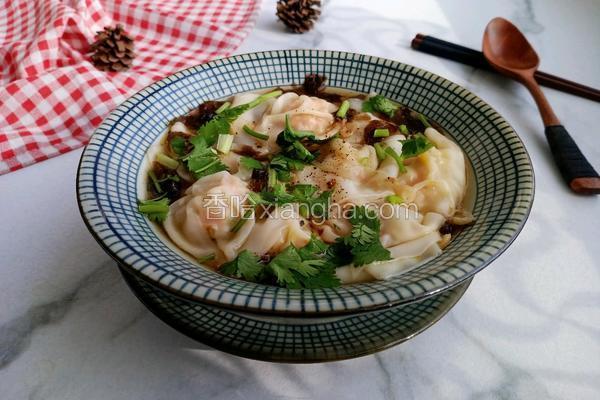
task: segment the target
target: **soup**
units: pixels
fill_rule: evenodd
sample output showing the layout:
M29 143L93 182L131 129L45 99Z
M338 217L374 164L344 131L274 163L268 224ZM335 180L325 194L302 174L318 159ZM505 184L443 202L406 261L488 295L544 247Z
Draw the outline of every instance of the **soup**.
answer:
M232 277L290 288L322 288L392 277L440 254L461 227L472 222L474 217L463 207L467 190L467 162L461 149L435 124L419 113L377 94L368 95L325 87L323 76L309 75L302 86L238 94L226 100L204 102L190 112L170 122L166 134L148 153L152 160L148 172L146 200L140 201L139 210L162 227L171 241L201 264Z

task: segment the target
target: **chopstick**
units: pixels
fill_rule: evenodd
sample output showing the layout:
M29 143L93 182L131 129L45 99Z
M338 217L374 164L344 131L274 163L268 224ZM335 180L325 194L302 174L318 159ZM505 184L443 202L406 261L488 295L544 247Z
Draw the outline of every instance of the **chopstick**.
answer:
M421 34L417 34L411 43L411 47L415 50L455 61L478 68L495 72L495 70L489 65L482 52L476 50L452 43L430 36ZM541 85L595 101L600 102L600 90L558 77L538 70L535 74L536 81Z

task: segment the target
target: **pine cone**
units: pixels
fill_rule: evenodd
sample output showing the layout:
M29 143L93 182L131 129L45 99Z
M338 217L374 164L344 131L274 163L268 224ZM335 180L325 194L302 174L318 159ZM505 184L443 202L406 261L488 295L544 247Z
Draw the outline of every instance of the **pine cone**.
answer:
M133 39L124 32L122 25L118 24L115 28L107 27L102 31L97 32L96 41L90 46L93 53L91 57L92 62L97 69L104 71L121 71L129 69L135 56Z
M303 33L311 29L321 13L321 0L278 0L277 5L277 10L276 15L290 30L296 33Z

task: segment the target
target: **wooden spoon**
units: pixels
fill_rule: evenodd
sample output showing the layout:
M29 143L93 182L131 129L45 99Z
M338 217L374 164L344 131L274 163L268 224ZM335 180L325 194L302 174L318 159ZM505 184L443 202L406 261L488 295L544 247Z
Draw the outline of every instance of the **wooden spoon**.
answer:
M539 58L535 51L521 32L510 22L502 18L495 18L487 24L483 39L483 52L486 59L497 71L518 81L526 86L534 98L540 112L545 128L545 133L552 153L556 163L563 177L574 192L587 194L600 194L600 177L584 156L570 135L555 114L538 84L534 78L534 74L539 65Z

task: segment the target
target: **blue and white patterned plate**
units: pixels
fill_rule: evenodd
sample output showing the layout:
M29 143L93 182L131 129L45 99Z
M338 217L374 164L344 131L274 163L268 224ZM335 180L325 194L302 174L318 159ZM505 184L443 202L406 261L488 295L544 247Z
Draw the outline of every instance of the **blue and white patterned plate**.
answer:
M181 71L142 90L114 110L94 133L81 158L77 181L77 195L82 216L93 235L108 253L130 272L153 285L196 302L248 312L295 315L353 313L415 301L458 285L488 265L510 245L524 225L533 202L534 178L531 163L521 140L505 120L482 100L462 87L429 72L395 61L353 53L313 50L282 50L241 55L218 60ZM167 122L207 100L225 97L241 92L300 83L308 72L327 75L329 86L364 92L376 92L409 106L443 126L463 149L472 164L476 186L476 195L473 211L477 221L456 237L440 256L400 276L384 281L350 285L334 289L310 290L293 290L245 282L226 277L195 264L159 237L154 226L137 211L137 200L142 192L142 163L146 150L164 132Z
M342 360L371 354L407 341L436 323L459 301L471 282L471 278L454 288L420 301L372 312L321 318L285 318L238 312L186 300L164 291L121 269L127 284L142 303L165 323L191 338L220 350L240 356L266 361L304 363Z

